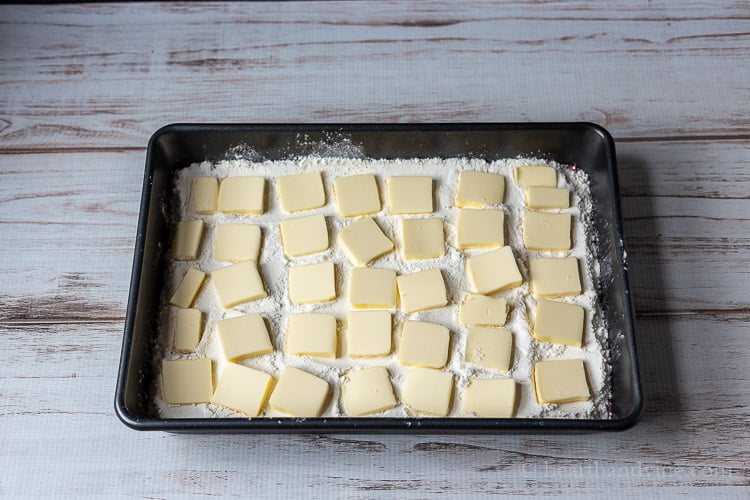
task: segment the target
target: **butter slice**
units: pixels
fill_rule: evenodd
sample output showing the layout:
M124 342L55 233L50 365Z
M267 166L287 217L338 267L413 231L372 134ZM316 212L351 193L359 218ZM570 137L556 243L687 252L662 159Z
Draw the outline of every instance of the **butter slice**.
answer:
M273 378L267 373L244 366L232 363L228 363L223 370L212 398L211 402L245 414L251 417L256 417L260 415L272 388Z
M172 247L171 258L179 260L195 260L198 256L204 225L202 220L189 220L178 222Z
M555 169L551 167L543 165L527 165L516 168L515 173L515 179L518 184L524 188L532 186L557 187L557 173Z
M340 231L338 238L349 261L358 266L363 266L378 257L392 251L394 247L393 243L383 232L374 220L370 217L365 217L355 221Z
M325 218L321 213L313 215L282 220L279 226L284 253L288 257L295 257L324 251L329 248L329 237L328 230Z
M473 293L487 294L502 290L519 286L523 281L511 248L506 246L478 255L470 257L466 260L465 267Z
M162 360L162 396L165 402L172 404L185 404L208 403L211 399L213 393L212 370L212 361L207 358L180 360Z
M381 204L376 180L374 175L370 174L362 174L336 178L334 182L334 190L337 207L339 212L342 217L347 217L377 213L381 210Z
M505 180L503 176L498 174L492 173L472 171L462 171L459 176L458 185L455 197L455 204L459 207L472 207L481 208L491 205L497 205L503 203L505 186Z
M402 401L417 412L437 416L447 416L450 409L453 387L453 374L449 372L427 368L418 367L410 369L404 378L402 394Z
M534 338L540 341L558 343L581 348L584 328L584 308L578 305L543 299L537 302L535 321L533 332Z
M525 201L527 207L537 209L562 209L569 208L570 202L570 191L565 188L548 187L538 186L531 186L525 189Z
M261 230L259 226L250 224L221 224L217 229L213 255L214 260L221 261L239 262L246 260L253 260L257 262L260 253L261 237Z
M485 209L481 210L469 209L459 209L457 225L457 248L489 247L500 247L504 246L504 212L500 209Z
M348 313L346 333L348 355L352 357L362 357L385 356L391 353L392 321L391 314L386 311L354 311Z
M577 257L568 257L566 258L548 258L530 259L529 266L532 292L534 296L539 297L564 296L571 295L579 295L582 291Z
M203 316L201 311L197 309L187 308L178 308L175 314L174 347L177 352L187 353L194 351L200 340L203 324Z
M320 263L295 266L290 266L288 275L289 298L292 304L302 304L331 301L336 298L335 275L335 265L331 262L324 262Z
M278 177L277 183L281 205L286 212L295 212L313 209L324 206L326 202L324 186L323 185L322 175L320 171L312 171L304 173Z
M468 294L459 307L459 322L464 325L497 326L502 326L506 323L508 308L506 301L502 298L493 298L480 295Z
M402 237L403 245L402 254L405 259L420 259L441 257L445 255L445 241L442 218L411 218L413 219L402 219Z
M582 401L590 399L590 394L583 359L570 359L568 360L554 360L537 362L534 366L534 382L536 398L540 404L555 403L562 403L574 401Z
M218 210L227 213L262 214L264 210L265 186L265 179L261 177L228 177L222 180L219 188L218 205Z
M226 360L234 361L273 352L273 348L265 321L260 314L255 313L223 320L217 322L217 332Z
M387 178L386 183L389 213L393 214L424 214L433 212L433 207L432 178L425 176L395 176Z
M438 324L427 322L406 320L402 328L399 349L399 360L401 364L433 368L442 368L447 364L450 341L450 336L448 328Z
M337 349L336 320L333 315L320 313L296 313L289 316L286 333L286 353L293 355L307 355L320 357L335 358Z
M329 384L324 380L314 375L288 365L283 370L269 400L269 405L276 410L297 417L318 417L322 413L330 392Z
M169 301L170 305L183 308L190 308L192 305L205 279L205 274L200 270L191 267L187 270L180 283L171 297Z
M350 305L354 308L381 308L392 309L396 307L396 272L389 269L383 269L360 267L356 267L351 270L349 295Z
M470 362L487 368L491 368L503 371L509 371L512 361L512 348L513 340L511 332L502 328L495 328L480 326L473 326L468 331L466 351L466 360Z
M229 265L218 269L213 272L211 276L222 307L229 308L242 303L267 297L267 293L264 286L255 261L248 260L243 262Z
M446 286L440 269L435 268L399 276L397 282L401 308L404 312L409 313L442 307L448 304Z
M219 187L218 179L211 177L194 177L191 184L192 192L192 199L194 210L196 214L212 214L216 213Z
M488 418L513 418L515 413L517 394L517 385L514 379L508 378L481 379L471 378L468 387L464 390L463 399L463 410L466 415Z
M361 416L380 412L394 407L397 403L387 369L382 366L375 366L361 370L349 372L345 377L342 386L342 397L348 416Z
M571 249L571 214L567 213L549 213L533 211L527 211L523 219L523 234L524 244L528 249L539 250L566 251Z

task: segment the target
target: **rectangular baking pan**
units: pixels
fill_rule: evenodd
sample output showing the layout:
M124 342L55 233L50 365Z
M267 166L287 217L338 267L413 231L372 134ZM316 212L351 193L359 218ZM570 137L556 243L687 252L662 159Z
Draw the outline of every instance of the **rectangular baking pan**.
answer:
M477 123L473 124L354 125L338 124L312 125L228 124L172 124L160 129L152 136L148 146L132 274L115 401L116 413L123 423L134 429L176 432L280 432L364 432L445 433L560 432L622 430L634 426L642 412L643 404L620 213L614 141L605 129L592 123ZM171 197L174 171L195 162L223 160L232 150L259 159L277 160L309 154L326 154L328 145L340 152L342 143L370 158L395 158L470 157L488 160L526 156L536 156L581 168L589 174L595 207L595 228L603 277L598 291L609 326L609 338L612 355L612 419L598 420L537 418L515 419L455 418L224 418L170 419L160 418L151 402L153 382L152 355L166 263L165 249L169 238L167 208Z

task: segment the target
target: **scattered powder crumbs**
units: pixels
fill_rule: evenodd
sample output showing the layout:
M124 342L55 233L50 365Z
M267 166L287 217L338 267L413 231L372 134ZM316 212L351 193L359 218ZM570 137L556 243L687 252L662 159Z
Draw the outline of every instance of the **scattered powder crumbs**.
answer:
M462 395L471 378L512 377L518 385L517 417L577 418L586 419L611 418L608 407L611 396L608 334L595 289L600 273L595 241L589 228L593 215L588 176L581 170L534 158L488 161L465 158L380 160L309 156L292 160L255 162L239 158L214 163L194 164L177 172L172 220L202 219L206 225L200 253L196 261L170 261L166 283L171 289L190 265L208 273L227 264L213 260L212 253L218 224L247 223L260 225L263 234L259 267L269 297L225 309L220 306L209 278L192 306L204 312L205 330L195 353L181 354L172 349L171 316L165 290L154 363L167 359L211 358L216 382L226 364L215 327L220 320L257 312L267 319L275 352L246 359L239 363L278 376L284 366L294 366L321 377L330 383L333 394L322 416L344 416L340 390L342 376L350 369L381 365L389 370L398 400L407 367L400 364L397 357L400 328L406 318L444 324L451 332L450 354L446 369L456 375L450 417L461 417ZM340 355L334 359L287 355L284 351L286 322L290 312L326 312L337 316L340 338L349 308L346 279L352 268L336 241L339 231L352 220L338 215L331 186L336 177L372 172L377 178L383 209L372 216L390 239L400 248L400 216L389 215L385 201L385 179L394 175L432 176L435 212L407 217L442 217L447 245L444 257L404 261L398 249L374 260L369 266L392 269L402 274L440 267L447 285L449 303L445 307L409 314L394 310L393 352L387 357L355 358ZM501 207L505 215L506 244L511 247L525 281L521 286L492 295L507 300L510 310L505 328L513 333L512 369L506 374L467 363L464 359L468 327L458 323L457 310L469 287L463 272L465 257L486 251L482 249L457 250L455 244L458 209L452 204L459 173L464 170L500 173L506 178L505 200ZM534 341L529 325L536 300L530 293L528 261L529 257L574 256L581 262L583 294L559 299L585 307L586 327L582 348ZM523 191L513 180L513 168L528 163L545 163L558 170L558 187L567 187L572 191L571 208L557 211L573 214L573 249L566 252L531 251L524 248L520 225L525 208ZM221 178L233 176L263 176L266 181L266 211L260 215L222 213L195 215L190 198L191 179L200 175ZM553 359L584 359L592 395L589 401L541 405L536 402L531 374L535 361ZM326 262L335 262L338 299L328 303L292 305L287 298L287 265ZM317 213L325 214L329 228L331 247L322 253L287 259L281 247L278 225L282 219ZM292 215L282 212L274 180L279 176L309 171L322 170L327 200L322 208ZM171 405L162 401L155 381L153 402L163 418L245 417L241 414L213 404ZM397 406L376 415L385 417L410 417L414 415L401 401ZM266 406L263 417L286 417Z

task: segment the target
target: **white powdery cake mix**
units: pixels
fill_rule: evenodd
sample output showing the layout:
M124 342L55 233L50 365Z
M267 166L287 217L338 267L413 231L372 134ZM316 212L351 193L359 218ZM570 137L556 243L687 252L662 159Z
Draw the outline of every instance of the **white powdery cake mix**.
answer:
M594 419L611 417L608 410L611 367L606 328L595 289L600 271L592 234L587 230L593 215L588 176L580 170L533 158L488 161L467 158L381 160L307 156L291 160L254 162L242 159L194 164L178 172L175 180L176 202L174 220L201 219L207 224L198 261L170 261L167 288L172 291L187 268L193 265L208 274L225 264L211 258L217 225L238 221L260 225L263 237L259 266L269 297L224 310L219 304L209 277L193 305L205 313L204 334L195 353L179 354L174 351L169 327L172 316L165 291L155 363L165 359L212 358L216 382L226 364L215 328L217 321L251 313L260 313L268 320L275 352L243 360L239 363L277 376L284 366L294 366L328 380L333 394L323 416L345 416L340 397L340 377L352 368L385 365L392 377L397 398L407 369L397 361L399 331L406 317L445 325L451 332L450 359L445 369L456 375L450 417L463 416L461 397L470 377L484 378L511 377L519 384L517 418L537 417ZM339 357L335 359L288 355L284 352L286 319L290 313L315 311L334 314L339 322L339 339L343 337L345 317L349 311L347 278L352 268L336 241L339 231L353 220L338 215L331 186L335 177L371 172L377 177L384 208L373 217L396 245L396 249L369 264L406 273L438 267L442 270L448 290L448 306L407 315L398 309L394 312L393 351L388 357L364 358ZM467 328L457 322L457 307L470 288L464 273L464 257L488 250L459 250L454 247L458 209L452 205L458 176L463 169L504 174L506 181L505 204L506 244L512 248L525 282L521 286L492 295L504 297L511 307L505 327L514 337L512 369L506 374L464 362ZM535 302L530 292L527 263L530 256L575 256L582 262L582 295L557 299L583 306L586 311L586 326L582 348L533 340L528 322ZM573 214L573 247L568 253L525 250L519 225L525 208L523 190L512 180L516 166L542 163L555 167L558 172L558 186L572 190L571 209L561 210ZM399 216L389 215L385 206L384 180L391 175L420 175L433 177L435 212L405 217L442 217L447 241L446 256L436 259L404 260L400 253ZM229 177L251 175L266 178L266 211L261 215L226 214L194 215L190 198L191 179L197 176ZM533 364L538 360L583 358L592 395L589 401L542 405L536 402L531 376ZM332 302L293 306L287 298L287 266L325 261L335 261L338 298ZM314 213L324 213L329 225L331 247L326 252L290 259L283 255L278 226L281 219ZM275 183L276 177L310 170L322 170L328 203L322 208L291 215L282 212ZM160 398L157 384L153 401L163 418L247 417L214 404L169 405ZM374 416L393 417L417 416L401 402L396 407ZM267 407L260 418L289 416Z

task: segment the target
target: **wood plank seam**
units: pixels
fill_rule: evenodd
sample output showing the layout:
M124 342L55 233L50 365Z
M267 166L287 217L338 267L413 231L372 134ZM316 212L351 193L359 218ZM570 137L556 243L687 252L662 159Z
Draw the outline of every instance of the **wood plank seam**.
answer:
M147 147L131 146L73 147L57 147L43 148L37 147L21 148L15 147L5 148L0 145L0 155L18 155L74 153L109 153L132 152L146 152ZM685 134L686 135L663 136L614 137L616 143L661 142L711 141L745 141L750 140L750 134L721 134L717 135ZM148 142L148 138L144 138L144 145ZM318 122L323 125L331 122ZM305 122L309 123L319 123L317 122Z

